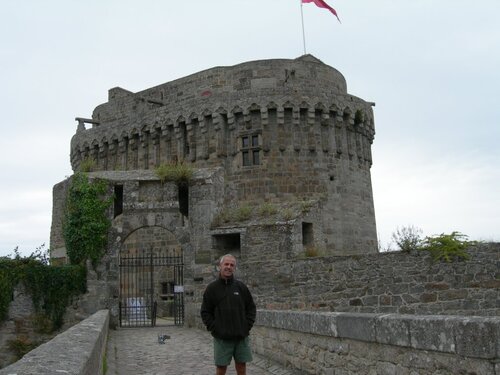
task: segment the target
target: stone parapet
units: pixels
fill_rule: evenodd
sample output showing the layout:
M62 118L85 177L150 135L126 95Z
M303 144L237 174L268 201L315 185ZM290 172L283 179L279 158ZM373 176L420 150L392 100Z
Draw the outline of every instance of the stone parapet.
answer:
M268 356L286 366L303 374L335 374L343 368L342 374L355 374L368 373L377 368L377 373L397 374L435 374L438 369L440 374L475 373L499 375L494 369L500 358L500 317L474 317L454 316L344 313L329 313L302 311L258 310L256 325L252 332L254 347L257 353Z
M38 347L27 354L19 361L1 370L0 375L27 375L31 374L44 375L51 375L59 373L78 375L98 375L102 374L103 365L103 358L106 346L109 322L109 310L100 310L90 317L57 336L52 340Z

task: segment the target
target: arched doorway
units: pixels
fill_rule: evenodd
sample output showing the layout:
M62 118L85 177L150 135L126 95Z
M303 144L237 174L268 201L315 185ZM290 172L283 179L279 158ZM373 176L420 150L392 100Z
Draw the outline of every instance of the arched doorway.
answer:
M137 229L128 236L123 243L120 253L119 267L120 271L120 292L119 311L120 327L154 326L158 324L169 324L182 325L184 320L183 256L181 247L174 234L163 227L155 226L150 226Z

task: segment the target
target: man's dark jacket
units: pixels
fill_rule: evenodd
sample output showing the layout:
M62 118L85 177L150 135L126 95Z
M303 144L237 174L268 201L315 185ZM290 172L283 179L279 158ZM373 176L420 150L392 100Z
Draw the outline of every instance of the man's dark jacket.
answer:
M221 339L229 340L242 339L248 336L256 317L256 306L249 290L244 283L233 278L225 279L219 278L208 285L204 293L201 309L201 317L205 325L214 337Z

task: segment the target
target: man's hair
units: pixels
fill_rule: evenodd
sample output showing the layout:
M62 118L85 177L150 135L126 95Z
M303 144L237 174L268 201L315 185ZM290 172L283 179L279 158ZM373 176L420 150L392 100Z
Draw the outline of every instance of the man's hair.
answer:
M224 258L229 257L234 259L235 261L235 266L237 262L236 257L231 254L226 254L222 256L219 261L219 265L221 265L223 262Z

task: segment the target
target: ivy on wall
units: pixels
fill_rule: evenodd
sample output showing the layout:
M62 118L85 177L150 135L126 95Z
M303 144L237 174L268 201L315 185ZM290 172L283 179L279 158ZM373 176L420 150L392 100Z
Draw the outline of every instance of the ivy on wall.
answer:
M65 216L63 226L63 233L68 257L71 264L84 264L87 259L91 260L94 267L102 257L105 251L107 244L108 231L111 224L107 211L112 202L112 198L106 198L106 194L108 187L105 181L101 180L96 180L90 181L85 173L78 172L74 175L67 195Z
M72 298L86 292L86 270L84 266L78 265L50 266L45 256L40 256L40 251L27 257L22 257L16 252L14 258L0 257L0 322L7 318L9 306L13 296L14 287L19 283L23 283L27 291L31 294L34 307L37 313L41 313L51 321L51 330L58 329L63 324L63 318L66 308L71 302Z
M43 311L52 322L55 329L61 327L63 322L63 317L67 307L71 302L73 296L86 292L86 268L81 265L66 265L55 267L40 265L34 265L26 269L24 282L32 297L33 303L36 311Z

